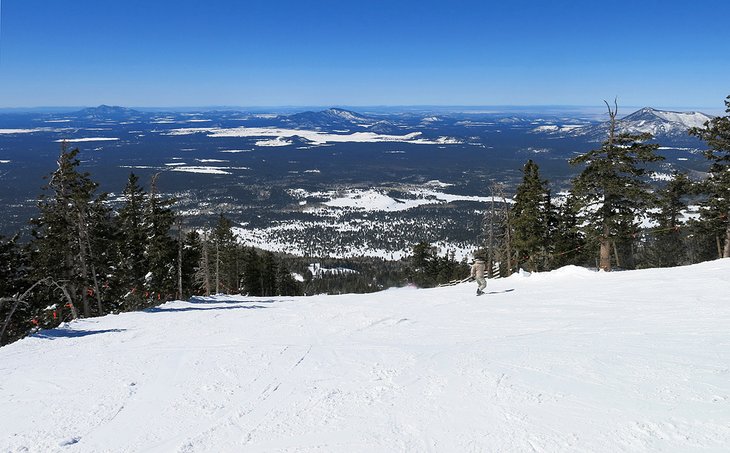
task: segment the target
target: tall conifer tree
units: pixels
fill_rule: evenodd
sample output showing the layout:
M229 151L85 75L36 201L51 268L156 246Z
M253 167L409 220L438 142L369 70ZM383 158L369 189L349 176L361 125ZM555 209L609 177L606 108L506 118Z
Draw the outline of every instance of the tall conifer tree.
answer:
M611 248L616 249L616 242L624 239L634 232L637 216L647 209L651 201L651 196L645 177L647 173L644 164L664 159L655 153L659 145L646 143L651 138L651 134L637 134L619 133L616 120L617 106L613 109L607 104L609 116L608 137L601 147L571 159L570 163L574 165L585 165L582 171L573 181L573 193L576 198L580 214L585 225L583 229L587 239L598 241L599 251L599 269L611 270Z
M701 190L708 196L701 206L701 215L707 229L712 231L717 244L718 255L725 258L730 257L730 115L716 117L707 123L704 128L692 128L689 133L708 143L709 148L705 153L705 157L710 161L709 176L701 185ZM730 113L730 95L725 99L726 113Z
M550 215L551 211L550 202L550 193L547 181L540 178L538 165L529 159L523 169L523 180L516 190L515 203L512 208L513 214L511 219L513 234L513 244L517 254L518 263L525 262L530 271L545 270L549 238Z

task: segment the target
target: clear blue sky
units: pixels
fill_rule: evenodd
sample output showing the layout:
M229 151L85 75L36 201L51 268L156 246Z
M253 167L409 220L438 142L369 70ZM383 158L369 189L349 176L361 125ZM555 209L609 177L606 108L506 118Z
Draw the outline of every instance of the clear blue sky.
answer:
M189 106L360 105L596 105L617 95L622 105L665 107L719 107L730 92L730 1L621 0L607 1L524 0L482 1L339 1L108 0L2 0L0 37L0 107L110 104L130 106Z

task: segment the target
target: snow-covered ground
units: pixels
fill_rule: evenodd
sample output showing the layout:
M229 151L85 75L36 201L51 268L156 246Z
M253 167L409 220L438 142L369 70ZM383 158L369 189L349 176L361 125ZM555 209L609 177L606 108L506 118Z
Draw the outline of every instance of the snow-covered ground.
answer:
M292 143L289 138L300 137L316 145L321 145L329 143L356 142L402 142L414 144L458 144L462 141L452 137L439 137L434 140L423 138L421 132L413 132L402 135L395 135L379 134L371 132L356 132L344 134L337 134L311 130L299 129L290 129L270 127L242 127L222 128L217 127L205 128L179 128L166 131L162 135L187 135L204 133L209 137L243 138L260 137L272 137L272 139L256 141L256 146L285 146Z
M514 452L727 451L730 437L730 259L681 268L599 274L571 266L549 273L490 281L485 296L475 298L473 284L427 290L397 289L369 295L258 298L222 297L168 303L152 310L79 321L0 348L0 451L63 452L429 452L505 451Z

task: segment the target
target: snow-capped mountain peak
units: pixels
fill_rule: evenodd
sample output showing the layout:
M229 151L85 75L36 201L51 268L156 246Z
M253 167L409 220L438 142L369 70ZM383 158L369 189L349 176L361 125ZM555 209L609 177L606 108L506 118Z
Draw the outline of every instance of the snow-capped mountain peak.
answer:
M680 112L659 110L649 107L645 107L625 117L619 121L619 126L622 130L626 129L630 132L649 132L653 134L677 131L684 132L693 127L702 127L712 117L700 112Z
M644 107L618 120L617 125L619 132L634 134L648 133L657 138L687 136L688 130L694 127L703 127L706 122L713 118L709 115L699 112L692 111L688 112L681 112L660 110L649 107ZM562 125L545 125L535 128L532 132L560 135L589 136L596 141L603 141L607 135L609 126L608 122L601 123L578 127L567 128Z

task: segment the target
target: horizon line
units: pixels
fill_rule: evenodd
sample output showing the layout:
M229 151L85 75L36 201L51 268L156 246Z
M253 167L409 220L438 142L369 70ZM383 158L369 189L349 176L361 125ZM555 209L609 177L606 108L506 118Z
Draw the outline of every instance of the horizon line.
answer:
M0 111L23 110L27 111L42 110L80 109L95 108L103 106L145 110L163 110L167 109L182 110L212 109L223 110L297 109L320 108L324 109L337 108L392 109L482 109L486 108L493 109L501 108L522 109L530 108L545 109L605 109L605 105L599 104L592 105L588 104L361 104L292 104L270 105L227 105L223 104L139 106L101 103L96 105L47 105L25 106L0 106ZM648 105L624 105L623 108L646 108L646 107L667 109L671 108L678 109L706 109L717 110L719 107L703 106L673 106L652 107Z

